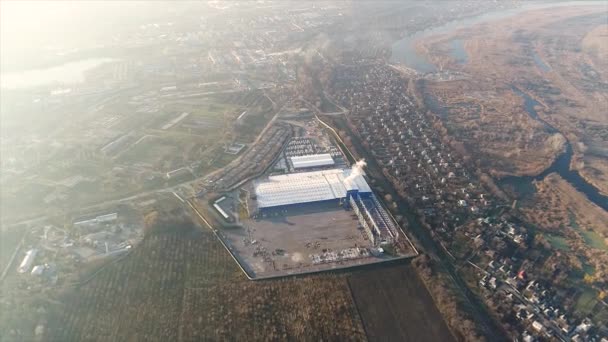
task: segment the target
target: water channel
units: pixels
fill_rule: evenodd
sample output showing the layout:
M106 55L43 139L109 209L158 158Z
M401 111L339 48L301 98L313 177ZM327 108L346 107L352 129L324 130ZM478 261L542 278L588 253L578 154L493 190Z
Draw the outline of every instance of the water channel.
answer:
M590 184L576 171L570 169L570 165L573 154L571 143L567 141L565 151L557 157L553 164L539 175L531 177L507 177L502 182L520 182L529 183L535 180L541 180L549 174L554 172L558 174L575 188L586 195L588 199L603 209L608 211L608 196L602 195L597 188ZM524 99L524 108L530 117L544 124L549 132L554 133L560 132L545 121L540 118L535 108L541 104L525 93L514 87L513 88L515 93Z
M547 72L551 71L551 67L545 63L539 55L534 51L532 54L534 62L543 72Z

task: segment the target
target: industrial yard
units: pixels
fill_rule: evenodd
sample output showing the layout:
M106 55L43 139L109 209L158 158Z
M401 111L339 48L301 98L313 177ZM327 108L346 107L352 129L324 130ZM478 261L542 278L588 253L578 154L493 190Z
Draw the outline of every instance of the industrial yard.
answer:
M201 198L207 199L206 212L212 221L222 228L218 234L249 277L255 279L324 271L357 266L416 256L418 252L399 225L373 192L366 180L364 161L360 161L348 167L348 160L325 129L316 120L310 119L292 120L277 123L281 129L292 132L292 137L284 141L272 164L256 164L259 170L268 170L252 180L230 177L233 185L206 181L207 187L200 191L216 190ZM217 191L221 185L228 187L229 191ZM214 175L222 183L225 176ZM239 163L246 162L247 152ZM262 149L256 153L266 153Z
M225 230L224 235L244 262L255 276L264 276L296 274L363 264L383 259L373 258L366 247L372 246L362 231L357 228L357 220L351 213L338 206L329 206L325 204L310 204L276 213L270 217L258 220L248 220L242 223L248 228L233 230Z

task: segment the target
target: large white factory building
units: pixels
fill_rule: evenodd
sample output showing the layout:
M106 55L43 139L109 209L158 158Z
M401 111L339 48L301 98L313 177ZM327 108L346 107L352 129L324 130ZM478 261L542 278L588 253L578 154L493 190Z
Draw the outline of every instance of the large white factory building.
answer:
M394 222L375 196L362 174L351 169L331 169L327 170L295 173L271 176L266 179L255 181L254 186L258 210L262 213L269 211L274 211L308 203L331 202L341 203L344 207L352 209L359 219L360 224L365 230L372 243L394 242L398 235L397 228Z
M347 194L352 193L358 193L363 196L371 194L371 190L363 176L359 174L351 176L352 169L333 169L329 170L315 171L271 176L255 183L255 192L259 209L314 202L338 200L347 198Z

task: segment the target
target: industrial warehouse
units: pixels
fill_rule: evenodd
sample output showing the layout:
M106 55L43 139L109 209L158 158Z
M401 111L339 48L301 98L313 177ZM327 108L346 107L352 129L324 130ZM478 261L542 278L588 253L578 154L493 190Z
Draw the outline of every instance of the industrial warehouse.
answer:
M372 192L365 179L357 168L351 169L336 169L271 176L264 180L256 182L254 186L258 211L263 216L268 213L288 209L293 206L311 203L320 203L325 202L329 205L333 202L347 209L352 209L356 214L370 241L375 244L393 242L398 236L397 227Z
M376 197L367 181L363 170L365 163L361 161L348 168L336 168L330 155L304 155L286 159L294 173L272 174L253 180L238 190L226 193L210 202L218 217L224 220L226 227L219 235L251 278L263 278L322 271L386 261L416 255L416 251L403 234L394 219Z
M283 175L271 176L264 180L256 182L255 191L257 197L258 207L262 209L266 208L303 203L323 201L342 200L346 198L348 193L360 193L367 196L371 195L371 190L362 175L354 175L349 179L351 175L351 170L332 169L320 171L295 173Z
M335 165L335 161L333 159L330 154L317 154L313 155L309 155L297 156L289 157L295 170L315 167L326 166L331 166Z
M365 172L366 162L362 160L352 163L352 158L347 158L343 148L333 135L314 118L290 123L291 136L287 135L276 155L263 171L252 177L228 184L225 175L214 175L201 189L201 194L206 192L204 210L219 228L215 232L227 249L250 279L262 279L348 268L416 256L418 252L395 219L376 195Z

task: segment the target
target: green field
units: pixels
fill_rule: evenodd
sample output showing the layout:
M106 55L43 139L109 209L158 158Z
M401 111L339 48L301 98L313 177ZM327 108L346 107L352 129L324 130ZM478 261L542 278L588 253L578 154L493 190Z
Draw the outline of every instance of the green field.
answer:
M583 270L585 274L594 275L596 271L594 267L586 263L583 263Z
M597 291L589 288L585 288L577 300L575 304L575 310L579 312L582 315L588 315L593 309L597 302Z
M190 131L195 134L200 134L204 132L215 135L221 132L226 124L226 120L231 122L246 109L242 107L234 105L209 101L208 103L198 104L197 105L191 104L176 103L165 106L165 110L173 114L164 116L164 121L157 127L159 128L173 118L185 112L190 114L178 123L168 130Z
M12 230L5 232L0 232L0 272L2 272L6 266L10 259L16 247L20 242L24 234L24 231L18 230Z
M506 177L508 178L499 181L500 186L505 188L509 192L515 194L517 198L521 200L526 199L530 199L536 193L536 189L535 185L531 181L517 177Z
M592 248L608 251L608 246L604 238L600 235L594 231L590 230L586 230L581 227L578 223L574 214L570 210L569 215L570 226L579 232L588 246Z
M567 242L567 239L563 237L557 235L551 234L544 234L544 236L554 249L565 251L571 250Z
M604 238L597 233L593 231L589 230L580 230L580 232L587 245L593 248L608 251L608 245L606 245Z
M132 145L119 157L119 161L135 163L148 163L153 164L162 160L164 156L167 156L177 152L177 147L173 145L168 141L159 137L150 135L144 137L136 143Z

